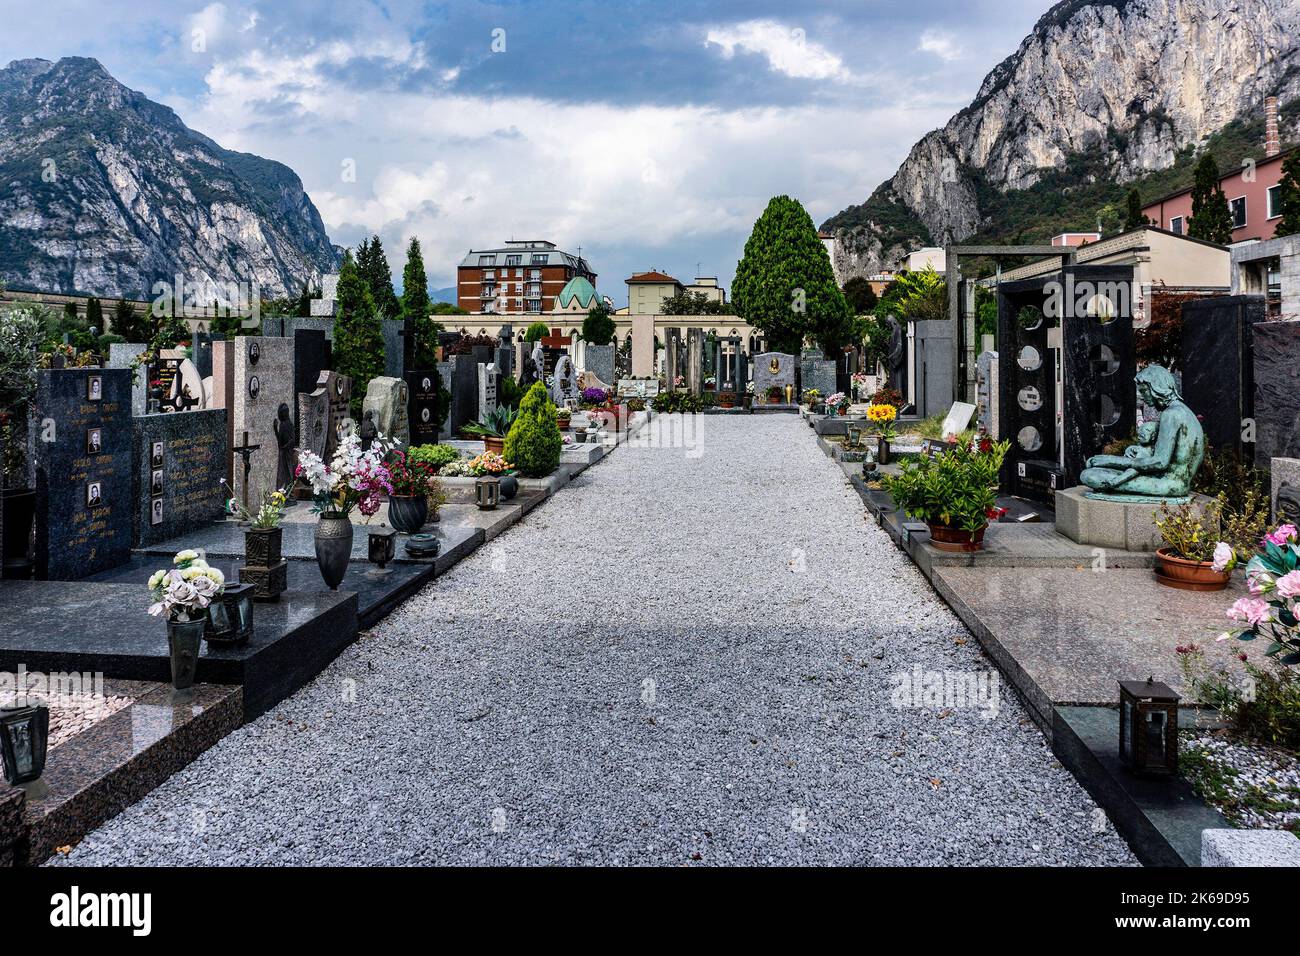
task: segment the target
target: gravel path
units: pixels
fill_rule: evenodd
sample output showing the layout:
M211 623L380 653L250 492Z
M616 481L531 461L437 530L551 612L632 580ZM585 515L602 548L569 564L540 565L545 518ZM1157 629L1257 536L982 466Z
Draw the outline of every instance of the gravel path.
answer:
M75 864L763 864L1133 864L1133 856L1071 775L1059 765L1005 684L996 711L950 699L897 708L901 674L934 670L985 681L992 666L957 619L873 523L804 424L793 416L705 418L702 446L693 457L682 449L625 447L402 606L293 698L235 733L88 838L63 861Z

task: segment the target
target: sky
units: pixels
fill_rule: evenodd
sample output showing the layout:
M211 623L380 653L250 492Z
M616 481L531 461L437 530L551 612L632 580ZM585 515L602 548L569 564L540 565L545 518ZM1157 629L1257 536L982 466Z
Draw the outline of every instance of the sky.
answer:
M352 246L371 233L381 236L398 282L408 239L419 236L432 287L453 286L456 266L469 249L496 246L508 238L550 239L569 252L580 249L598 274L597 288L625 305L627 276L654 268L688 281L697 274L717 276L728 289L751 226L774 194L799 198L817 223L866 197L896 170L914 142L969 102L986 73L1014 50L1049 4L1048 0L908 0L904 2L725 2L542 0L503 2L237 2L0 0L0 64L24 57L95 56L119 81L173 108L186 124L229 148L280 160L299 173L335 244Z

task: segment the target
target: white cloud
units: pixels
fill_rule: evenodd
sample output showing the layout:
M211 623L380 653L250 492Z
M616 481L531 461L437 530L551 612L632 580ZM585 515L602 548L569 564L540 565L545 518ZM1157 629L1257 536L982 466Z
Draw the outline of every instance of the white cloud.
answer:
M933 29L928 29L922 33L917 47L918 51L930 53L935 55L946 61L953 61L961 58L964 52L951 35L945 32Z
M796 78L829 79L847 83L853 76L838 56L819 44L808 40L802 27L790 27L773 20L752 20L725 27L710 28L706 36L706 46L711 44L721 47L723 56L729 59L740 49L765 56L771 69Z

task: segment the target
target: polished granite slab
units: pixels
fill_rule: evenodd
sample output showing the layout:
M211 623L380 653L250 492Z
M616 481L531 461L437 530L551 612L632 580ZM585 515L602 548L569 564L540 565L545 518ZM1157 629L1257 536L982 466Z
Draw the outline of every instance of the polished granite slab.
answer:
M21 665L31 672L100 672L109 677L166 683L171 681L165 623L147 615L148 596L142 583L49 582L0 580L0 671L15 671ZM246 646L220 649L204 643L197 667L197 682L242 685L246 719L252 719L312 679L357 637L357 593L290 589L276 602L255 605L253 638Z
M0 782L0 809L16 796L21 800L21 835L15 864L39 864L62 846L70 845L145 795L243 722L243 693L240 687L200 684L181 692L166 684L136 681L106 680L104 693L132 697L134 702L49 750L45 772L39 780L16 789Z
M1226 625L1225 612L1235 599L1249 593L1238 576L1226 591L1205 593L1176 590L1159 585L1150 569L1112 568L1102 571L1055 568L934 567L930 582L972 632L1029 704L1036 720L1050 732L1054 705L1116 705L1119 680L1155 676L1188 699L1174 647L1194 641L1214 652L1214 636ZM1229 649L1262 661L1264 642L1233 642Z

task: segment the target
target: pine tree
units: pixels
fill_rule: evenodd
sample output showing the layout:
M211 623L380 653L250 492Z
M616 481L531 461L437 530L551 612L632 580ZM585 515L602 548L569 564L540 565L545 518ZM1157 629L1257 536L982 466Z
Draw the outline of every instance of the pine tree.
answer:
M312 290L309 282L305 281L301 292L296 302L293 310L293 314L298 317L310 317L310 304L312 297Z
M431 309L427 278L420 245L418 238L413 236L408 246L406 263L403 272L403 291L400 316L414 328L416 338L415 355L416 368L424 370L436 368L437 333L443 328L430 317Z
M391 271L379 235L374 235L368 240L363 240L358 249L356 260L358 271L371 293L380 319L398 319L401 315L401 305L393 289Z
M1300 149L1291 153L1283 162L1279 184L1279 198L1278 209L1282 217L1276 227L1275 235L1279 237L1300 233Z
M92 296L88 299L86 304L85 319L88 326L96 328L101 333L105 331L104 326L104 318L101 304L98 298Z
M1123 230L1126 232L1150 224L1143 213L1141 199L1138 189L1134 188L1129 191L1126 200L1126 212Z
M829 354L838 350L850 337L853 316L835 280L829 257L809 215L799 202L783 194L772 199L753 227L733 282L733 298L737 312L751 325L763 330L773 350L797 353L806 337L813 337Z
M369 382L374 378L383 375L385 370L385 356L382 329L370 291L360 274L350 249L345 255L340 271L337 289L337 312L334 329L333 353L335 369L339 374L349 376L352 382L352 414L359 420L362 401Z
M1203 155L1195 168L1192 192L1192 210L1187 233L1190 237L1226 245L1231 242L1233 223L1227 200L1220 186L1220 174L1212 155L1208 152Z

